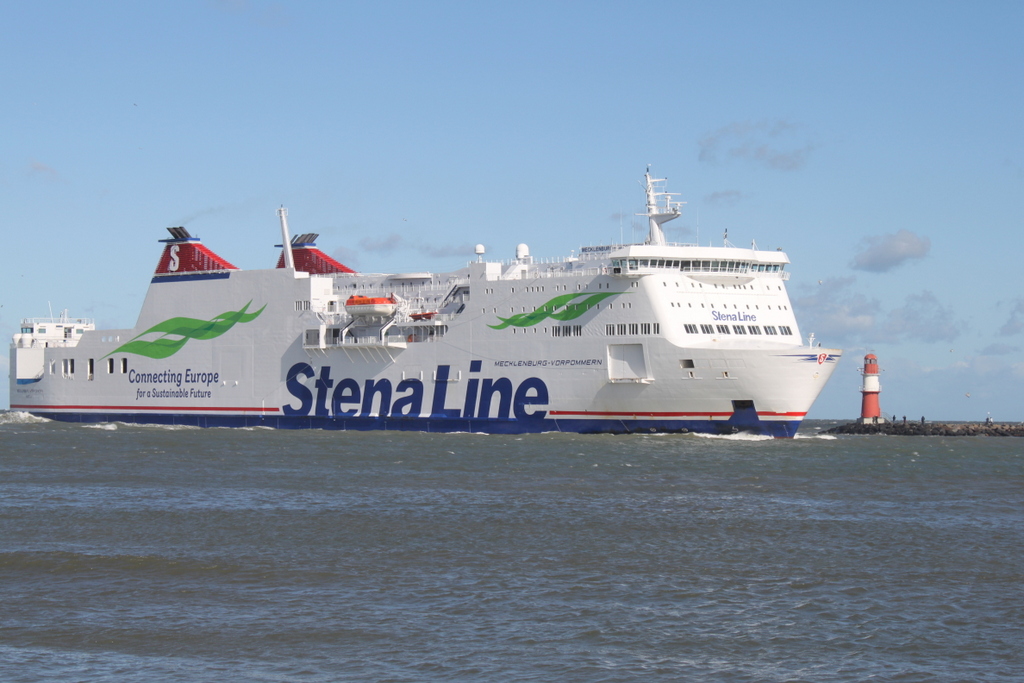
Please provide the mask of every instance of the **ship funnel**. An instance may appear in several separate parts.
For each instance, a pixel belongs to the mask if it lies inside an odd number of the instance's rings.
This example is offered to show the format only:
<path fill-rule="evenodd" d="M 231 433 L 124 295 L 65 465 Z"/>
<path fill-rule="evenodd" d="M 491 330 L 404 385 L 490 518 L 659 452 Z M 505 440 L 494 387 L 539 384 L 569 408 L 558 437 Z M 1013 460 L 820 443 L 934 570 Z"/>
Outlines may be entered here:
<path fill-rule="evenodd" d="M 291 239 L 288 250 L 281 245 L 276 245 L 282 248 L 282 252 L 275 267 L 280 268 L 286 267 L 286 257 L 290 253 L 293 261 L 295 270 L 315 274 L 354 273 L 355 271 L 329 256 L 316 247 L 315 242 L 319 235 L 315 233 L 305 233 L 296 236 Z"/>
<path fill-rule="evenodd" d="M 171 235 L 170 239 L 160 240 L 165 246 L 154 274 L 154 282 L 157 278 L 180 279 L 176 276 L 203 273 L 213 273 L 219 271 L 237 270 L 235 266 L 218 255 L 201 243 L 199 238 L 191 235 L 184 227 L 169 227 L 168 231 Z"/>

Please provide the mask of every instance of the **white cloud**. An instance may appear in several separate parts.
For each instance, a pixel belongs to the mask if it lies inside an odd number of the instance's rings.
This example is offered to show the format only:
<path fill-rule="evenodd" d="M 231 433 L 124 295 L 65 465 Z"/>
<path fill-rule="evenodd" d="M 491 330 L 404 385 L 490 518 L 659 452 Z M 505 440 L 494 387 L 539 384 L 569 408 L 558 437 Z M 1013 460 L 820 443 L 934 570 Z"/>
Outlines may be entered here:
<path fill-rule="evenodd" d="M 891 310 L 886 317 L 882 332 L 894 340 L 903 339 L 929 342 L 950 341 L 958 337 L 964 325 L 956 319 L 952 308 L 943 306 L 931 291 L 924 291 L 919 294 L 908 295 L 904 307 Z"/>
<path fill-rule="evenodd" d="M 805 286 L 800 289 L 805 294 L 792 299 L 804 332 L 813 333 L 825 343 L 846 345 L 858 343 L 874 344 L 897 343 L 905 340 L 929 342 L 949 341 L 958 337 L 965 325 L 957 319 L 952 308 L 942 305 L 931 291 L 908 295 L 901 307 L 886 311 L 879 300 L 869 298 L 854 289 L 855 277 L 823 279 L 817 286 Z"/>
<path fill-rule="evenodd" d="M 872 272 L 886 272 L 899 266 L 911 259 L 922 258 L 928 254 L 931 245 L 929 238 L 919 236 L 905 229 L 901 229 L 897 233 L 884 235 L 866 237 L 861 241 L 864 246 L 861 252 L 856 255 L 851 265 L 854 269 Z"/>
<path fill-rule="evenodd" d="M 983 355 L 992 356 L 1007 355 L 1020 352 L 1020 347 L 1006 344 L 994 343 L 980 350 L 978 354 Z"/>
<path fill-rule="evenodd" d="M 1014 306 L 1011 311 L 1010 316 L 1006 323 L 1000 328 L 999 334 L 1003 336 L 1008 336 L 1017 334 L 1024 330 L 1024 298 L 1019 298 L 1014 301 Z"/>
<path fill-rule="evenodd" d="M 817 147 L 813 143 L 793 140 L 801 131 L 801 127 L 788 121 L 777 120 L 757 122 L 734 122 L 702 136 L 698 143 L 699 149 L 698 159 L 703 162 L 715 164 L 723 160 L 742 160 L 754 162 L 775 170 L 798 170 L 804 166 L 809 155 Z"/>
<path fill-rule="evenodd" d="M 830 278 L 821 282 L 804 296 L 794 299 L 793 304 L 798 310 L 802 328 L 807 332 L 813 332 L 821 340 L 828 343 L 845 343 L 869 338 L 877 323 L 877 313 L 881 305 L 877 300 L 869 299 L 862 294 L 852 291 L 851 286 L 856 282 L 854 276 L 844 278 Z"/>

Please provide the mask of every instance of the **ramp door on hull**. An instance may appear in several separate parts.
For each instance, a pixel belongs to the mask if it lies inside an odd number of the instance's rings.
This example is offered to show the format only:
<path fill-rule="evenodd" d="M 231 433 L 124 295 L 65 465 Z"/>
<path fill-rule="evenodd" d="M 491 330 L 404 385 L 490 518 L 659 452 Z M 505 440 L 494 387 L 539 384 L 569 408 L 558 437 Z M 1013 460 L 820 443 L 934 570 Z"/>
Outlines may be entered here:
<path fill-rule="evenodd" d="M 609 380 L 614 381 L 638 381 L 649 379 L 645 358 L 644 348 L 642 344 L 610 344 L 608 348 L 608 358 Z"/>

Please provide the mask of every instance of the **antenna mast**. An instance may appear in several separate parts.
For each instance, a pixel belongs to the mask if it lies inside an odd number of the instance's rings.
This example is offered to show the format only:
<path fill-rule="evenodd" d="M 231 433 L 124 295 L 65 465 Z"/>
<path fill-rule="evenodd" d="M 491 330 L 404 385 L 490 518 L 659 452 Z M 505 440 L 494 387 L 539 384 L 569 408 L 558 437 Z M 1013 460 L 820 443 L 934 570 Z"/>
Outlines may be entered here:
<path fill-rule="evenodd" d="M 283 206 L 278 209 L 278 214 L 280 219 L 282 235 L 282 243 L 284 251 L 285 267 L 291 269 L 295 268 L 287 221 L 287 209 Z"/>
<path fill-rule="evenodd" d="M 655 179 L 651 177 L 649 166 L 645 175 L 646 206 L 647 210 L 645 214 L 637 214 L 647 216 L 649 223 L 649 234 L 645 244 L 656 245 L 665 245 L 666 241 L 661 225 L 680 216 L 680 206 L 686 202 L 672 201 L 670 196 L 677 196 L 678 193 L 658 192 L 656 184 L 666 182 L 666 179 Z M 659 197 L 664 199 L 659 207 Z"/>

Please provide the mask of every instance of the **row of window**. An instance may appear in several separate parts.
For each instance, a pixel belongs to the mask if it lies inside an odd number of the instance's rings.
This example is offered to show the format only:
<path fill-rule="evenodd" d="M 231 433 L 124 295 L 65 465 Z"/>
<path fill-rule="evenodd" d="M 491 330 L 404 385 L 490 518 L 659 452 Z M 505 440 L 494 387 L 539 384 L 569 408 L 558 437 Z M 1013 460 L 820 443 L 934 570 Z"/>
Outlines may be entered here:
<path fill-rule="evenodd" d="M 687 333 L 696 334 L 700 333 L 707 334 L 727 334 L 734 333 L 738 335 L 761 335 L 762 333 L 769 336 L 782 335 L 792 335 L 793 333 L 789 326 L 732 325 L 730 330 L 730 325 L 720 324 L 715 325 L 707 324 L 684 324 L 684 329 Z"/>
<path fill-rule="evenodd" d="M 670 302 L 670 307 L 675 307 L 682 308 L 682 303 L 678 302 Z M 787 305 L 777 305 L 778 310 L 789 310 Z M 723 304 L 718 304 L 724 309 L 728 310 L 729 304 L 727 303 Z M 715 303 L 709 303 L 708 305 L 711 309 L 715 309 Z M 691 302 L 687 303 L 687 308 L 693 308 L 693 303 Z M 759 304 L 754 304 L 754 310 L 760 310 Z M 738 310 L 738 304 L 732 304 L 732 308 Z M 750 304 L 745 304 L 746 309 L 750 310 L 751 306 Z M 768 304 L 766 306 L 768 310 L 772 309 L 772 305 Z M 706 308 L 705 303 L 700 303 L 701 308 Z"/>
<path fill-rule="evenodd" d="M 74 378 L 76 367 L 75 359 L 71 358 L 66 358 L 61 360 L 61 373 L 64 378 Z M 94 359 L 91 358 L 87 360 L 87 378 L 91 381 L 94 377 Z M 126 374 L 128 371 L 128 358 L 121 358 L 119 365 L 121 374 Z M 107 370 L 108 374 L 114 374 L 115 370 L 115 358 L 107 358 Z M 51 360 L 49 369 L 51 375 L 57 374 L 57 360 Z"/>
<path fill-rule="evenodd" d="M 527 286 L 520 289 L 525 292 L 545 292 L 545 286 Z M 553 291 L 568 291 L 568 285 L 553 285 Z M 611 289 L 611 283 L 605 283 L 597 282 L 597 289 Z M 484 288 L 484 294 L 494 294 L 498 291 L 494 288 Z M 589 284 L 585 285 L 577 282 L 576 289 L 581 291 L 585 288 L 589 288 Z M 516 287 L 510 287 L 510 293 L 513 294 L 516 292 Z M 636 282 L 631 285 L 637 287 Z"/>
<path fill-rule="evenodd" d="M 610 336 L 621 335 L 656 335 L 660 334 L 660 323 L 619 323 L 615 324 L 606 324 L 606 334 Z"/>
<path fill-rule="evenodd" d="M 714 334 L 759 335 L 775 336 L 782 335 L 792 336 L 793 332 L 790 326 L 759 325 L 693 324 L 684 324 L 685 332 L 693 334 Z M 660 335 L 660 323 L 641 323 L 612 323 L 606 324 L 606 335 L 611 336 L 642 335 Z M 552 337 L 559 337 L 582 336 L 582 325 L 577 325 L 551 326 L 550 330 Z"/>
<path fill-rule="evenodd" d="M 759 335 L 775 336 L 782 335 L 793 336 L 791 326 L 758 325 L 694 324 L 684 324 L 685 332 L 693 334 L 714 334 Z M 611 336 L 642 335 L 660 335 L 660 323 L 643 323 L 612 323 L 606 324 L 606 335 Z M 582 336 L 582 325 L 577 325 L 551 326 L 550 330 L 552 337 L 561 337 Z"/>
<path fill-rule="evenodd" d="M 586 310 L 602 310 L 602 304 L 586 304 Z M 537 311 L 538 307 L 521 306 L 522 313 L 526 313 L 532 311 Z M 628 309 L 632 308 L 632 302 L 620 302 L 620 309 Z M 541 306 L 539 310 L 548 311 L 553 311 L 558 307 L 552 306 Z M 605 310 L 614 308 L 614 303 L 603 304 Z M 571 304 L 566 308 L 571 309 L 574 307 L 582 307 L 584 304 Z M 509 314 L 516 314 L 516 307 L 509 307 Z M 497 314 L 499 309 L 493 306 L 492 313 Z M 481 313 L 486 315 L 486 308 L 481 308 Z"/>
<path fill-rule="evenodd" d="M 83 329 L 77 329 L 71 326 L 63 327 L 63 339 L 72 339 L 76 333 L 79 337 L 84 333 Z M 21 327 L 21 333 L 26 334 L 33 334 L 33 327 L 29 326 Z M 44 335 L 47 333 L 46 327 L 39 327 L 35 328 L 35 334 Z M 56 325 L 58 329 L 62 328 L 62 325 Z"/>
<path fill-rule="evenodd" d="M 669 268 L 689 272 L 728 273 L 777 272 L 781 272 L 784 268 L 784 264 L 768 264 L 739 261 L 697 260 L 649 259 L 612 259 L 612 267 L 634 270 L 641 268 Z"/>

